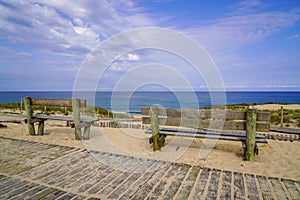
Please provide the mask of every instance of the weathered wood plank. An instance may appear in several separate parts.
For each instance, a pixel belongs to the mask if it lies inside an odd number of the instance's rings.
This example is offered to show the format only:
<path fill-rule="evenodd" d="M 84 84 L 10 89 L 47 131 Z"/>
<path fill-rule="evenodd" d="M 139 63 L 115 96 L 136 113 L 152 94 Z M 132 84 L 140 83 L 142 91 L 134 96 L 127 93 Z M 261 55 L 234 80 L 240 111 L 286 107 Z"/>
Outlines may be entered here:
<path fill-rule="evenodd" d="M 145 199 L 149 193 L 156 184 L 159 184 L 162 179 L 162 177 L 164 177 L 171 168 L 171 166 L 169 165 L 162 167 L 155 171 L 149 180 L 143 184 L 131 198 L 132 199 Z"/>
<path fill-rule="evenodd" d="M 91 189 L 92 189 L 92 191 L 90 192 L 92 192 L 97 189 L 93 189 L 92 188 L 98 183 L 102 181 L 102 179 L 103 179 L 113 172 L 113 171 L 118 169 L 119 167 L 123 166 L 124 162 L 127 162 L 125 161 L 129 159 L 128 158 L 120 156 L 118 160 L 111 165 L 108 165 L 103 171 L 99 171 L 99 172 L 96 177 L 95 175 L 90 181 L 79 187 L 76 191 L 79 193 L 83 192 L 88 191 Z"/>
<path fill-rule="evenodd" d="M 37 173 L 33 171 L 32 176 L 34 177 L 30 177 L 34 180 L 40 180 L 46 183 L 50 182 L 58 176 L 63 174 L 70 169 L 67 167 L 69 167 L 83 163 L 86 157 L 86 155 L 82 154 L 80 156 L 70 160 L 69 162 L 64 162 L 64 165 L 58 162 L 53 167 L 53 165 L 48 168 L 50 169 L 46 171 L 41 168 L 42 173 Z M 61 162 L 63 162 L 62 159 Z M 55 173 L 55 177 L 54 175 Z"/>
<path fill-rule="evenodd" d="M 180 164 L 174 164 L 174 162 L 171 166 L 171 167 L 167 174 L 163 177 L 161 181 L 148 196 L 149 199 L 152 200 L 158 199 L 161 195 L 162 197 L 163 192 L 165 192 L 166 188 L 169 188 L 168 181 L 172 179 L 173 179 L 180 169 Z"/>
<path fill-rule="evenodd" d="M 45 188 L 47 189 L 40 191 L 42 192 L 39 192 L 28 198 L 25 200 L 32 200 L 41 199 L 49 195 L 58 191 L 58 189 L 54 188 Z"/>
<path fill-rule="evenodd" d="M 186 119 L 188 118 L 159 118 L 158 121 L 159 125 L 170 126 L 178 126 L 194 128 L 200 128 L 198 129 L 205 128 L 217 129 L 226 130 L 245 130 L 246 128 L 246 121 L 244 120 L 234 121 L 210 120 Z M 268 132 L 270 128 L 270 124 L 269 123 L 257 121 L 256 124 L 256 130 L 259 131 L 264 132 Z M 142 123 L 145 124 L 150 124 L 151 122 L 150 117 L 142 117 Z"/>
<path fill-rule="evenodd" d="M 14 198 L 14 197 L 19 195 L 20 194 L 32 189 L 33 188 L 38 186 L 39 185 L 32 183 L 28 183 L 30 184 L 27 184 L 23 186 L 16 189 L 13 189 L 9 191 L 9 192 L 5 194 L 0 196 L 1 199 L 7 199 Z"/>
<path fill-rule="evenodd" d="M 129 188 L 131 188 L 134 183 L 142 177 L 146 170 L 151 168 L 151 166 L 156 165 L 156 161 L 151 160 L 153 161 L 146 161 L 145 165 L 144 165 L 140 168 L 135 171 L 137 172 L 132 173 L 129 177 L 120 184 L 117 189 L 110 194 L 107 198 L 110 199 L 117 199 Z"/>
<path fill-rule="evenodd" d="M 74 155 L 72 155 L 54 160 L 55 161 L 51 162 L 51 165 L 41 166 L 36 167 L 30 170 L 20 173 L 19 176 L 24 177 L 26 177 L 32 179 L 38 179 L 46 176 L 58 170 L 62 167 L 64 167 L 60 164 L 63 162 L 66 166 L 71 166 L 73 162 L 74 163 L 85 157 L 86 156 L 79 152 Z"/>
<path fill-rule="evenodd" d="M 285 189 L 284 191 L 282 184 L 281 186 L 281 181 L 277 178 L 269 178 L 269 182 L 270 181 L 273 188 L 276 194 L 277 198 L 281 200 L 286 199 L 288 199 L 285 193 Z"/>
<path fill-rule="evenodd" d="M 5 194 L 8 193 L 8 192 L 23 186 L 29 183 L 26 181 L 22 181 L 18 179 L 11 179 L 10 181 L 6 182 L 6 185 L 2 188 L 0 188 L 0 196 Z"/>
<path fill-rule="evenodd" d="M 66 192 L 61 190 L 59 190 L 55 191 L 54 193 L 52 193 L 46 197 L 42 199 L 45 200 L 52 200 L 57 199 L 65 194 L 66 194 Z"/>
<path fill-rule="evenodd" d="M 103 188 L 101 192 L 98 192 L 98 194 L 100 194 L 104 196 L 108 196 L 112 191 L 119 187 L 119 185 L 125 181 L 129 177 L 137 170 L 142 167 L 145 163 L 140 159 L 134 159 L 130 162 L 133 162 L 125 169 L 120 171 L 122 172 L 119 175 Z"/>
<path fill-rule="evenodd" d="M 295 186 L 295 181 L 291 180 L 283 179 L 282 181 L 287 189 L 292 199 L 296 199 L 300 197 L 300 191 L 298 190 L 296 184 Z"/>
<path fill-rule="evenodd" d="M 74 182 L 75 182 L 86 174 L 93 170 L 92 165 L 91 167 L 89 162 L 93 162 L 92 158 L 90 161 L 88 160 L 86 160 L 87 164 L 80 165 L 79 167 L 75 167 L 70 170 L 66 173 L 61 176 L 60 175 L 57 179 L 50 182 L 49 181 L 49 185 L 55 185 L 59 187 L 65 188 L 68 185 Z"/>
<path fill-rule="evenodd" d="M 248 192 L 248 196 L 249 200 L 258 200 L 259 198 L 259 194 L 255 179 L 255 176 L 251 174 L 245 174 L 246 185 Z"/>
<path fill-rule="evenodd" d="M 67 193 L 63 195 L 56 200 L 67 200 L 72 199 L 76 196 L 78 195 L 71 193 Z"/>
<path fill-rule="evenodd" d="M 143 165 L 143 164 L 140 159 L 136 158 L 131 159 L 133 160 L 128 160 L 128 161 L 122 168 L 115 171 L 113 172 L 115 173 L 110 174 L 109 178 L 106 178 L 103 182 L 102 187 L 97 187 L 101 189 L 96 193 L 105 196 L 109 195 L 113 190 L 117 188 L 119 184 L 120 184 L 129 176 L 136 170 Z"/>
<path fill-rule="evenodd" d="M 270 116 L 271 116 L 270 112 L 257 112 L 257 121 L 266 122 L 268 122 L 269 124 L 270 120 Z"/>
<path fill-rule="evenodd" d="M 23 200 L 43 190 L 47 188 L 47 187 L 40 185 L 37 186 L 32 189 L 20 194 L 20 195 L 14 197 L 14 200 Z"/>
<path fill-rule="evenodd" d="M 200 177 L 199 175 L 197 182 L 196 180 L 194 192 L 192 199 L 203 199 L 206 186 L 209 182 L 208 181 L 211 170 L 210 168 L 203 168 L 200 173 Z"/>
<path fill-rule="evenodd" d="M 68 107 L 72 107 L 72 99 L 59 99 L 43 98 L 32 98 L 32 105 L 47 106 L 51 106 Z M 86 100 L 84 100 L 80 99 L 80 107 L 86 107 Z"/>
<path fill-rule="evenodd" d="M 184 164 L 183 164 L 177 174 L 176 173 L 176 178 L 175 178 L 170 186 L 164 194 L 162 198 L 165 199 L 173 199 L 182 183 L 182 182 L 189 171 L 191 167 L 190 165 Z"/>
<path fill-rule="evenodd" d="M 269 188 L 268 179 L 266 177 L 262 176 L 256 176 L 259 184 L 259 189 L 261 192 L 263 200 L 264 199 L 275 199 L 272 196 L 272 192 L 270 186 Z"/>
<path fill-rule="evenodd" d="M 234 194 L 234 199 L 238 200 L 239 199 L 245 199 L 245 189 L 244 184 L 243 175 L 242 173 L 234 172 L 234 192 L 233 190 Z"/>
<path fill-rule="evenodd" d="M 176 198 L 177 199 L 188 199 L 188 197 L 189 197 L 193 187 L 194 187 L 195 182 L 198 176 L 200 169 L 201 169 L 200 166 L 192 166 L 191 171 L 190 169 L 189 173 L 186 178 L 183 182 L 181 188 L 181 190 L 177 193 Z"/>
<path fill-rule="evenodd" d="M 170 165 L 162 162 L 158 162 L 156 161 L 152 166 L 143 173 L 141 177 L 134 182 L 134 184 L 129 187 L 126 192 L 121 195 L 120 199 L 125 200 L 129 199 L 135 195 L 139 189 L 146 181 L 151 179 L 152 176 L 156 174 L 156 172 L 163 168 L 168 167 L 166 166 Z"/>
<path fill-rule="evenodd" d="M 187 131 L 187 132 L 166 131 L 161 130 L 160 133 L 160 134 L 177 136 L 188 137 L 198 138 L 217 139 L 227 140 L 236 141 L 246 141 L 246 137 L 245 136 L 236 134 L 237 135 L 226 135 L 225 133 L 217 134 L 203 133 L 192 133 Z M 257 143 L 267 143 L 267 141 L 265 138 L 257 137 L 256 140 Z"/>
<path fill-rule="evenodd" d="M 200 110 L 194 109 L 186 109 L 166 108 L 158 108 L 158 116 L 166 116 L 176 118 L 186 118 L 203 119 L 216 119 L 237 120 L 245 120 L 246 118 L 245 111 L 224 110 L 214 110 L 198 109 Z M 257 121 L 269 121 L 270 119 L 270 113 L 268 112 L 258 112 L 257 115 Z M 149 108 L 141 108 L 141 114 L 144 115 L 149 115 Z"/>
<path fill-rule="evenodd" d="M 208 188 L 207 194 L 205 199 L 209 200 L 212 199 L 217 199 L 218 193 L 218 189 L 220 177 L 220 172 L 222 171 L 214 169 L 211 172 L 211 176 Z"/>
<path fill-rule="evenodd" d="M 232 199 L 231 197 L 231 193 L 232 177 L 232 172 L 228 171 L 223 171 L 222 178 L 220 195 L 220 199 L 223 200 Z"/>

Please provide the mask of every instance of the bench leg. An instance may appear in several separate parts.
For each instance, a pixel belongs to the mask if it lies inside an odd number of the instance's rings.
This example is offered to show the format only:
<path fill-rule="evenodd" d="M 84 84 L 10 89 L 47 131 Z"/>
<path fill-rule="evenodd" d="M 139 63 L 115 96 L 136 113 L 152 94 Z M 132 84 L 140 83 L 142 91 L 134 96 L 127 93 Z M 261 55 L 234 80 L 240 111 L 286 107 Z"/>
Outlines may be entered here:
<path fill-rule="evenodd" d="M 245 141 L 242 141 L 242 152 L 244 156 L 245 159 L 246 153 L 246 149 L 247 151 L 246 146 L 246 145 Z"/>
<path fill-rule="evenodd" d="M 84 126 L 84 132 L 83 139 L 89 139 L 90 130 L 90 126 L 86 126 L 85 128 Z"/>
<path fill-rule="evenodd" d="M 159 139 L 158 140 L 158 144 L 160 147 L 164 147 L 165 145 L 165 141 L 166 135 L 160 135 Z"/>
<path fill-rule="evenodd" d="M 38 135 L 43 135 L 44 133 L 44 119 L 42 122 L 41 120 L 38 124 Z"/>

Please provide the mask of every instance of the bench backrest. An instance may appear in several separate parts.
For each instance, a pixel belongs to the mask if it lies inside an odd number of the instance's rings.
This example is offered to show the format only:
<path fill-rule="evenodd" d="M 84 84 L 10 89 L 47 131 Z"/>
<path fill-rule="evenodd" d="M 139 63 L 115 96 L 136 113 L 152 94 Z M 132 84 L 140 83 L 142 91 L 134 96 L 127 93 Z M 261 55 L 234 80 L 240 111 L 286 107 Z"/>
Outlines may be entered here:
<path fill-rule="evenodd" d="M 31 101 L 32 105 L 45 106 L 51 106 L 68 107 L 72 107 L 72 99 L 54 99 L 48 98 L 31 98 Z M 80 105 L 80 107 L 86 107 L 86 100 L 79 99 Z"/>
<path fill-rule="evenodd" d="M 218 122 L 223 123 L 223 130 L 246 130 L 246 112 L 244 111 L 221 110 L 193 109 L 184 109 L 162 108 L 158 108 L 158 121 L 159 125 L 172 126 L 182 126 L 194 128 L 210 128 L 211 122 L 218 123 Z M 256 119 L 256 130 L 259 131 L 266 132 L 270 131 L 270 112 L 257 112 Z M 150 116 L 143 116 L 142 118 L 143 124 L 151 124 Z M 149 115 L 149 108 L 141 108 L 141 115 Z"/>

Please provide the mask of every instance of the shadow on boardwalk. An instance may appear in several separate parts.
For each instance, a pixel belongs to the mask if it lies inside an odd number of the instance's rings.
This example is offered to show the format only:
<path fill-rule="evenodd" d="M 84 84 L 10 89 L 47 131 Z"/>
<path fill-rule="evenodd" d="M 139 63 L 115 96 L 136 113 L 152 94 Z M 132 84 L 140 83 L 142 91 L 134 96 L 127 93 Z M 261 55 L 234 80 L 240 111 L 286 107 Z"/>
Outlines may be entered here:
<path fill-rule="evenodd" d="M 27 198 L 32 199 L 126 199 L 220 199 L 299 199 L 300 195 L 300 182 L 291 180 L 274 178 L 221 170 L 155 160 L 143 159 L 133 157 L 66 147 L 62 146 L 39 143 L 0 137 L 0 199 L 23 199 Z"/>

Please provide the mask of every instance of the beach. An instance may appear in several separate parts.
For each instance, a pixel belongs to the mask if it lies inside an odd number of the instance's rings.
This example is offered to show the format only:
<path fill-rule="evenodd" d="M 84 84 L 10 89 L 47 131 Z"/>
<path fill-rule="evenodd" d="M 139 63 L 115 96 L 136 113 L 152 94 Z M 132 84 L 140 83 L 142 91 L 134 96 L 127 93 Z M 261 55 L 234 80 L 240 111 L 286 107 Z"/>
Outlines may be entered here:
<path fill-rule="evenodd" d="M 259 149 L 259 153 L 255 158 L 255 162 L 248 162 L 243 160 L 242 146 L 240 142 L 216 140 L 185 138 L 168 136 L 166 140 L 166 145 L 161 151 L 153 152 L 152 147 L 148 141 L 150 134 L 145 134 L 145 130 L 128 128 L 111 128 L 91 127 L 90 140 L 79 141 L 74 139 L 74 129 L 66 126 L 66 122 L 47 120 L 45 124 L 45 135 L 41 136 L 32 136 L 28 135 L 27 124 L 23 124 L 7 123 L 5 127 L 0 128 L 0 136 L 7 138 L 13 138 L 72 147 L 131 156 L 145 158 L 197 165 L 204 167 L 266 176 L 296 180 L 300 181 L 300 153 L 299 155 L 300 148 L 299 141 L 288 141 L 268 140 L 268 144 L 258 144 Z M 299 109 L 300 105 L 294 105 L 292 109 Z M 278 109 L 278 105 L 271 105 L 274 109 Z M 274 132 L 270 134 L 279 134 Z M 269 109 L 271 106 L 266 105 Z"/>

